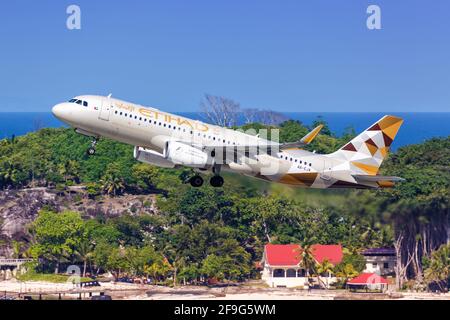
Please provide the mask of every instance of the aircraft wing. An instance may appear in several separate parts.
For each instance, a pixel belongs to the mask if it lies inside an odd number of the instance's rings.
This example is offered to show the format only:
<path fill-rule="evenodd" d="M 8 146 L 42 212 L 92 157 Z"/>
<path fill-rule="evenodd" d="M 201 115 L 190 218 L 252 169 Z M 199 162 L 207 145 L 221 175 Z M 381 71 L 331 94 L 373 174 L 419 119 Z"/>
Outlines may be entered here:
<path fill-rule="evenodd" d="M 302 147 L 307 145 L 311 143 L 316 137 L 323 127 L 323 125 L 319 125 L 303 137 L 303 138 L 296 142 L 280 143 L 275 142 L 271 141 L 264 142 L 260 144 L 242 145 L 238 146 L 234 145 L 220 143 L 211 145 L 199 145 L 197 146 L 206 149 L 223 148 L 229 150 L 237 150 L 235 149 L 244 150 L 248 150 L 252 149 L 256 150 L 257 148 L 265 150 L 273 150 L 275 149 L 279 151 L 281 149 L 287 148 Z"/>
<path fill-rule="evenodd" d="M 208 153 L 215 153 L 216 160 L 220 162 L 225 161 L 224 163 L 237 162 L 242 157 L 249 158 L 253 158 L 257 155 L 261 155 L 266 154 L 273 155 L 277 153 L 282 149 L 289 148 L 297 148 L 307 145 L 313 141 L 324 125 L 319 125 L 297 142 L 287 143 L 282 144 L 267 140 L 261 140 L 261 144 L 233 145 L 223 143 L 219 143 L 207 145 L 197 142 L 177 141 L 195 147 Z"/>

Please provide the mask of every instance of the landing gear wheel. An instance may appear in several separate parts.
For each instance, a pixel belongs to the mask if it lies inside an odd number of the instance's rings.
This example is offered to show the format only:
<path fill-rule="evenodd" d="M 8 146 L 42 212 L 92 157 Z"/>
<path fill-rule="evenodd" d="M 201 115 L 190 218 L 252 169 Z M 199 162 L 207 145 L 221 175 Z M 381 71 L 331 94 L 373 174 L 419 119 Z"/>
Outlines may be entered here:
<path fill-rule="evenodd" d="M 91 156 L 95 155 L 96 151 L 96 149 L 92 147 L 90 147 L 89 149 L 88 147 L 87 154 L 87 155 Z"/>
<path fill-rule="evenodd" d="M 189 181 L 192 187 L 201 187 L 203 185 L 203 181 L 204 182 L 202 177 L 198 175 L 191 177 Z"/>
<path fill-rule="evenodd" d="M 210 180 L 210 182 L 211 186 L 216 187 L 222 187 L 224 183 L 224 179 L 221 176 L 217 175 L 215 176 L 213 176 Z"/>
<path fill-rule="evenodd" d="M 92 156 L 96 153 L 96 145 L 98 141 L 97 138 L 94 138 L 92 141 L 91 146 L 87 151 L 87 155 Z"/>

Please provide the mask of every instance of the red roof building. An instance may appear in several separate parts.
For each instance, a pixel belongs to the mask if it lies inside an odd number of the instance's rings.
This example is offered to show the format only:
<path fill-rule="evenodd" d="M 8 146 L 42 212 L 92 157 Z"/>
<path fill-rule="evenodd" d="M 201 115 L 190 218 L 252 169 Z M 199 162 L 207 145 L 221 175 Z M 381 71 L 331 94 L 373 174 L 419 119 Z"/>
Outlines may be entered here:
<path fill-rule="evenodd" d="M 308 284 L 308 277 L 309 271 L 304 269 L 301 264 L 302 254 L 302 247 L 297 244 L 289 244 L 285 245 L 273 244 L 267 244 L 264 249 L 263 258 L 260 265 L 263 267 L 262 275 L 262 279 L 266 281 L 271 287 L 300 287 Z M 339 264 L 342 260 L 343 256 L 343 249 L 341 245 L 324 245 L 316 244 L 311 246 L 311 252 L 316 262 L 320 264 L 326 260 L 335 265 Z M 330 273 L 327 280 L 327 284 L 333 281 Z"/>
<path fill-rule="evenodd" d="M 388 285 L 388 281 L 384 278 L 377 274 L 373 273 L 363 273 L 358 276 L 347 282 L 350 285 L 366 285 L 379 284 Z"/>
<path fill-rule="evenodd" d="M 362 288 L 372 290 L 379 290 L 383 291 L 388 286 L 388 282 L 386 279 L 379 275 L 375 273 L 363 273 L 358 276 L 354 278 L 347 282 L 347 284 L 351 289 Z"/>
<path fill-rule="evenodd" d="M 272 266 L 297 266 L 300 264 L 302 249 L 300 245 L 296 244 L 279 245 L 277 244 L 268 244 L 265 246 L 263 262 Z M 311 246 L 311 251 L 315 259 L 319 263 L 323 263 L 323 261 L 327 260 L 334 265 L 338 264 L 342 261 L 343 255 L 343 250 L 341 245 L 324 245 L 316 244 Z"/>

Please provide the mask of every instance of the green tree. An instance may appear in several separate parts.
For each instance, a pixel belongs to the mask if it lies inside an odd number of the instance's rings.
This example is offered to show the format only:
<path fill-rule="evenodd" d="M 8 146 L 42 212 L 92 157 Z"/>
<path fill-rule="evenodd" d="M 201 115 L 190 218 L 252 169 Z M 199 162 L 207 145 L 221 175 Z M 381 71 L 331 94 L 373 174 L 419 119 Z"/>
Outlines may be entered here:
<path fill-rule="evenodd" d="M 359 272 L 356 270 L 355 269 L 353 265 L 349 263 L 345 264 L 343 264 L 339 266 L 339 267 L 335 269 L 336 275 L 336 276 L 344 279 L 344 284 L 346 284 L 348 280 L 357 276 L 358 276 Z"/>
<path fill-rule="evenodd" d="M 441 246 L 440 248 L 432 253 L 428 263 L 429 265 L 427 269 L 425 269 L 425 279 L 429 284 L 436 283 L 442 292 L 447 292 L 450 278 L 450 244 L 446 244 Z"/>
<path fill-rule="evenodd" d="M 118 163 L 111 163 L 107 168 L 105 174 L 102 178 L 102 188 L 106 194 L 117 196 L 115 195 L 120 194 L 125 190 L 125 182 L 121 175 L 120 171 L 120 167 Z"/>
<path fill-rule="evenodd" d="M 31 246 L 30 251 L 35 259 L 41 258 L 55 263 L 55 274 L 58 273 L 60 264 L 63 260 L 67 260 L 74 252 L 82 240 L 84 232 L 84 225 L 79 213 L 67 211 L 62 213 L 57 213 L 50 211 L 43 210 L 39 214 L 36 220 L 32 223 L 31 228 L 35 236 L 36 243 Z"/>
<path fill-rule="evenodd" d="M 91 240 L 87 238 L 83 238 L 78 244 L 75 248 L 74 253 L 75 257 L 80 261 L 83 263 L 83 270 L 82 274 L 84 278 L 86 276 L 87 264 L 93 257 L 94 255 L 94 245 Z"/>
<path fill-rule="evenodd" d="M 134 179 L 138 188 L 143 191 L 149 191 L 157 185 L 158 181 L 158 175 L 159 173 L 157 168 L 153 166 L 147 164 L 141 163 L 137 163 L 139 164 L 134 165 L 132 169 L 132 176 Z"/>
<path fill-rule="evenodd" d="M 305 270 L 308 277 L 313 276 L 317 274 L 316 267 L 317 262 L 316 261 L 313 252 L 312 246 L 308 244 L 304 244 L 298 253 L 300 260 L 300 266 Z"/>
<path fill-rule="evenodd" d="M 323 263 L 318 263 L 316 267 L 318 279 L 320 283 L 322 283 L 323 286 L 328 289 L 329 287 L 329 277 L 334 271 L 334 266 L 329 260 L 325 259 L 321 262 Z M 326 278 L 326 283 L 323 282 L 321 278 L 323 274 Z"/>
<path fill-rule="evenodd" d="M 229 263 L 228 262 L 229 258 L 228 257 L 224 257 L 218 256 L 214 254 L 209 254 L 202 262 L 201 271 L 206 277 L 210 278 L 214 278 L 218 280 L 223 280 L 227 271 L 226 267 Z"/>

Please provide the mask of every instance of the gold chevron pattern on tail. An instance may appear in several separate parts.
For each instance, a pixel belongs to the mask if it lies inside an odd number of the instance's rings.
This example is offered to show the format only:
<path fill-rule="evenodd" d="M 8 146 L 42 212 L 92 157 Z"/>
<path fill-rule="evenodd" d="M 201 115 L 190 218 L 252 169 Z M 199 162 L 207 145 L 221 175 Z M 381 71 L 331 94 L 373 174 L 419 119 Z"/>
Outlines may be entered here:
<path fill-rule="evenodd" d="M 335 153 L 336 156 L 342 157 L 349 161 L 351 169 L 362 174 L 375 175 L 377 174 L 381 164 L 388 153 L 389 149 L 399 130 L 403 122 L 403 119 L 390 115 L 386 115 L 381 119 L 365 131 L 359 135 Z"/>

